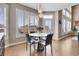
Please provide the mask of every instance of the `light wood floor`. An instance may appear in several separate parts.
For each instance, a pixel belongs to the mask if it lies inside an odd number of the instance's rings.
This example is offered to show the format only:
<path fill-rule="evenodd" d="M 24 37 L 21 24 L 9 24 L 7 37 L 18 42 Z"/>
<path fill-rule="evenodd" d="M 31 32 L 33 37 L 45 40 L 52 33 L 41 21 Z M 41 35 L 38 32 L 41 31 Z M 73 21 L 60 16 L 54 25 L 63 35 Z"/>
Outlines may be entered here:
<path fill-rule="evenodd" d="M 53 55 L 56 56 L 79 56 L 79 43 L 76 39 L 78 38 L 76 37 L 68 37 L 68 38 L 57 41 L 53 40 Z M 6 48 L 5 51 L 5 56 L 29 56 L 29 44 L 26 51 L 26 45 L 25 44 L 21 44 L 19 45 L 18 45 Z M 39 53 L 33 51 L 33 48 L 32 50 L 32 55 L 35 56 L 44 56 L 44 50 L 43 52 L 39 52 Z M 51 53 L 50 46 L 47 46 L 47 56 L 51 56 Z"/>

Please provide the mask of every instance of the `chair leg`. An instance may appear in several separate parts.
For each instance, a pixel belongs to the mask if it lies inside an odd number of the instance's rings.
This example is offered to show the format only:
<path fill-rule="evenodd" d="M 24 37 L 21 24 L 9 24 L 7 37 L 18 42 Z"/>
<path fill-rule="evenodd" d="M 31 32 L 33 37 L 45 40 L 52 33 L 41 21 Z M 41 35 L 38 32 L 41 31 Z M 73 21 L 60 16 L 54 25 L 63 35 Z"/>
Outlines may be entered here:
<path fill-rule="evenodd" d="M 46 55 L 46 45 L 45 47 L 45 57 Z"/>
<path fill-rule="evenodd" d="M 4 56 L 5 48 L 3 46 L 2 56 Z"/>
<path fill-rule="evenodd" d="M 35 52 L 35 47 L 36 47 L 34 44 L 34 50 Z"/>
<path fill-rule="evenodd" d="M 51 43 L 51 55 L 53 56 L 52 45 Z"/>
<path fill-rule="evenodd" d="M 31 55 L 31 43 L 30 45 L 30 57 Z"/>
<path fill-rule="evenodd" d="M 5 44 L 3 42 L 3 45 L 2 50 L 3 48 L 2 52 L 2 56 L 4 56 L 5 50 Z"/>
<path fill-rule="evenodd" d="M 35 48 L 36 46 L 34 44 L 34 55 L 35 53 Z"/>
<path fill-rule="evenodd" d="M 28 43 L 26 41 L 26 51 L 27 49 Z"/>

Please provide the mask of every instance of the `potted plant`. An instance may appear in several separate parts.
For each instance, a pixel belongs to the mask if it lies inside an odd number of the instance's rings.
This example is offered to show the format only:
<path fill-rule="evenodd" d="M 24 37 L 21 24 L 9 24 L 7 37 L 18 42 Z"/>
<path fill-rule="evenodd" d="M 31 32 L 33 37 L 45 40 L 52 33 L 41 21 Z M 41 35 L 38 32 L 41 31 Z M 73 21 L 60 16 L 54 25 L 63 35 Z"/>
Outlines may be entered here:
<path fill-rule="evenodd" d="M 77 30 L 75 26 L 74 25 L 73 31 L 76 32 Z"/>

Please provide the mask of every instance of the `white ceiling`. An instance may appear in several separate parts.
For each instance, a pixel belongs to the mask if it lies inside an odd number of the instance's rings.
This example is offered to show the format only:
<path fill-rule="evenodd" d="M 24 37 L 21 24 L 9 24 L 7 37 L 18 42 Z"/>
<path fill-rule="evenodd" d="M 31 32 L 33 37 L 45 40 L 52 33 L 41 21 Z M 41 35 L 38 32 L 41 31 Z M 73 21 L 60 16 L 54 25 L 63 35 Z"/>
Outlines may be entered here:
<path fill-rule="evenodd" d="M 42 7 L 42 10 L 45 11 L 53 11 L 60 10 L 65 8 L 70 7 L 77 4 L 78 3 L 40 3 Z M 32 8 L 38 10 L 38 3 L 19 3 L 21 4 Z"/>

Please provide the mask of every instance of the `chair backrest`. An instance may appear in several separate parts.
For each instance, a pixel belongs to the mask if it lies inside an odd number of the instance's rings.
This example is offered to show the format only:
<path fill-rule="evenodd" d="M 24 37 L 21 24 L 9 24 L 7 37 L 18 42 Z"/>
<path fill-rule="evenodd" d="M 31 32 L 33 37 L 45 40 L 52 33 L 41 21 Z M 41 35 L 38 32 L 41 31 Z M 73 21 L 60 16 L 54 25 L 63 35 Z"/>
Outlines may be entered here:
<path fill-rule="evenodd" d="M 26 34 L 26 38 L 27 42 L 30 42 L 31 40 L 29 34 Z"/>
<path fill-rule="evenodd" d="M 5 35 L 3 35 L 0 42 L 0 56 L 4 56 L 5 50 L 5 38 L 4 40 Z"/>
<path fill-rule="evenodd" d="M 30 33 L 35 33 L 35 31 L 31 31 Z"/>
<path fill-rule="evenodd" d="M 53 34 L 48 34 L 46 38 L 46 43 L 44 44 L 48 45 L 52 43 L 52 38 Z"/>

